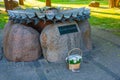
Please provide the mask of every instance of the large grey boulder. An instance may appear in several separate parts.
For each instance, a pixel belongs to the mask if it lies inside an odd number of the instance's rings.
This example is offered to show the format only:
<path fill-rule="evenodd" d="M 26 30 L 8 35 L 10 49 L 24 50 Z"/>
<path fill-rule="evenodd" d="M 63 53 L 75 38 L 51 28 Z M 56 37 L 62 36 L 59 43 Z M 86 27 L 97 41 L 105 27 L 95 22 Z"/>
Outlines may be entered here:
<path fill-rule="evenodd" d="M 40 37 L 41 47 L 42 45 L 43 54 L 45 58 L 46 59 L 51 62 L 61 62 L 65 61 L 66 56 L 67 58 L 68 51 L 69 51 L 74 48 L 80 48 L 82 47 L 81 38 L 81 29 L 80 31 L 79 27 L 76 22 L 71 22 L 73 23 L 67 22 L 63 23 L 51 24 L 45 27 L 41 33 Z M 59 27 L 61 26 L 65 27 L 64 26 L 68 25 L 72 25 L 75 24 L 78 31 L 78 32 L 69 33 L 61 35 L 59 31 Z"/>
<path fill-rule="evenodd" d="M 8 21 L 5 25 L 3 32 L 3 47 L 4 53 L 8 53 L 8 52 L 7 48 L 9 39 L 7 38 L 9 38 L 9 34 L 11 30 L 12 26 L 14 23 L 12 21 Z"/>
<path fill-rule="evenodd" d="M 82 50 L 85 52 L 91 51 L 92 50 L 92 46 L 91 35 L 91 29 L 90 24 L 88 20 L 83 20 L 85 21 L 81 21 L 77 22 L 79 27 L 81 31 L 82 37 L 82 42 L 83 46 L 82 44 Z"/>
<path fill-rule="evenodd" d="M 4 49 L 4 54 L 8 60 L 15 61 L 30 61 L 35 60 L 39 58 L 41 54 L 41 51 L 39 39 L 39 33 L 37 31 L 30 27 L 25 26 L 21 24 L 15 24 L 8 26 L 7 24 L 5 30 L 6 32 L 4 34 L 4 43 L 3 41 L 4 47 L 3 45 Z M 9 24 L 9 23 L 10 22 L 6 23 Z"/>

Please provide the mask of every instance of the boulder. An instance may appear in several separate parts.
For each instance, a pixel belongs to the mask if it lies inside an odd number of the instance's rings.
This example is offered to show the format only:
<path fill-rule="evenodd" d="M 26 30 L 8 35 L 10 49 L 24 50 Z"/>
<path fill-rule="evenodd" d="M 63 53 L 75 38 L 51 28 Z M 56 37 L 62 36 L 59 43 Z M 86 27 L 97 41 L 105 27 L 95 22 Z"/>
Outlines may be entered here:
<path fill-rule="evenodd" d="M 77 22 L 81 31 L 82 37 L 82 42 L 83 46 L 82 44 L 82 49 L 85 53 L 87 50 L 87 52 L 92 50 L 92 46 L 91 35 L 91 31 L 90 22 L 89 24 L 88 20 L 83 20 L 85 21 L 81 21 Z"/>
<path fill-rule="evenodd" d="M 11 30 L 13 23 L 12 21 L 8 21 L 5 25 L 3 33 L 3 49 L 4 53 L 8 53 L 8 49 L 7 48 L 9 39 L 7 38 L 9 38 L 9 34 Z"/>
<path fill-rule="evenodd" d="M 64 22 L 66 23 L 61 23 L 51 24 L 45 27 L 41 33 L 40 38 L 41 45 L 44 57 L 50 62 L 61 62 L 65 61 L 66 56 L 67 58 L 68 51 L 69 51 L 74 48 L 81 48 L 81 29 L 80 31 L 79 27 L 76 22 Z M 73 28 L 78 30 L 74 32 L 75 31 L 71 32 L 71 31 Z M 72 27 L 71 29 L 70 25 L 74 25 L 76 27 Z M 60 28 L 61 26 L 62 30 L 60 30 Z"/>
<path fill-rule="evenodd" d="M 39 39 L 39 33 L 37 31 L 30 27 L 25 26 L 21 24 L 14 24 L 10 26 L 8 26 L 8 24 L 10 25 L 10 22 L 8 22 L 5 29 L 3 29 L 7 32 L 5 33 L 4 34 L 4 54 L 8 60 L 19 62 L 17 61 L 30 61 L 35 60 L 39 58 L 41 54 L 41 49 Z"/>

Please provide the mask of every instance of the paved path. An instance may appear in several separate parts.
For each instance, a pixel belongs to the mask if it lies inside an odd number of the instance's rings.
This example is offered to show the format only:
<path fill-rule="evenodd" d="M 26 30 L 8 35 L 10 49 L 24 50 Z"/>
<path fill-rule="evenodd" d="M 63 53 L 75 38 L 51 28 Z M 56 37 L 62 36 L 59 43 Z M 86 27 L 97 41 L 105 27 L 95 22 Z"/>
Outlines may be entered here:
<path fill-rule="evenodd" d="M 70 71 L 66 68 L 66 64 L 64 63 L 48 63 L 46 60 L 42 59 L 37 60 L 39 61 L 29 62 L 16 62 L 18 63 L 12 62 L 8 62 L 3 56 L 3 58 L 0 62 L 0 80 L 120 80 L 120 37 L 118 37 L 108 32 L 102 31 L 104 30 L 99 30 L 95 28 L 92 28 L 92 36 L 94 48 L 93 51 L 89 52 L 91 53 L 85 56 L 81 65 L 80 72 L 78 73 L 74 73 Z M 0 34 L 0 36 L 1 38 L 2 36 L 2 34 Z M 2 56 L 2 51 L 0 51 L 0 52 Z M 0 42 L 1 41 L 3 40 L 0 38 Z M 0 47 L 2 47 L 1 45 Z"/>

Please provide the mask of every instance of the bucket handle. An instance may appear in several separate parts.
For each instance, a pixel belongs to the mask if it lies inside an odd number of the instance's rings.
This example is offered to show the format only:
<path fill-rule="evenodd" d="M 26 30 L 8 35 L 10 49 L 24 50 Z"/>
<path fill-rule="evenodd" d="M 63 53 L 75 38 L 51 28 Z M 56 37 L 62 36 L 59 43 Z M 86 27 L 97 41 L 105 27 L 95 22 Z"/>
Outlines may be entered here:
<path fill-rule="evenodd" d="M 68 53 L 68 57 L 73 51 L 78 50 L 79 52 L 79 53 L 81 56 L 82 58 L 82 50 L 79 48 L 75 48 L 71 49 Z"/>

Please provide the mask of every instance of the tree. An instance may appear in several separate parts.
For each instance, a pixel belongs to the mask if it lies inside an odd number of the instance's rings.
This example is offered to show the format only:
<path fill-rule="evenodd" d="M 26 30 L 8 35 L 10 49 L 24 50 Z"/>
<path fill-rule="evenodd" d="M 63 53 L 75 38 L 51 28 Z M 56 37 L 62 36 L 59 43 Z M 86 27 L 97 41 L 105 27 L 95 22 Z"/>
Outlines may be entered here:
<path fill-rule="evenodd" d="M 109 0 L 109 6 L 110 8 L 119 7 L 119 4 L 120 0 Z"/>
<path fill-rule="evenodd" d="M 116 0 L 109 0 L 109 7 L 111 8 L 115 7 L 115 2 L 114 1 Z"/>
<path fill-rule="evenodd" d="M 8 0 L 4 0 L 5 7 L 6 11 L 9 10 L 9 5 L 8 7 L 9 3 L 8 5 Z"/>
<path fill-rule="evenodd" d="M 120 0 L 116 0 L 115 6 L 118 7 L 120 6 L 120 4 L 119 6 Z"/>
<path fill-rule="evenodd" d="M 46 0 L 46 6 L 51 6 L 51 0 Z"/>
<path fill-rule="evenodd" d="M 9 10 L 11 10 L 17 7 L 18 7 L 18 1 L 12 0 L 4 0 L 5 7 L 6 11 Z M 24 5 L 24 0 L 19 0 L 19 4 L 22 5 Z"/>
<path fill-rule="evenodd" d="M 18 6 L 18 2 L 17 1 L 9 0 L 4 0 L 5 7 L 6 11 L 9 10 L 11 10 Z"/>
<path fill-rule="evenodd" d="M 21 5 L 24 5 L 24 0 L 19 0 L 19 4 Z"/>

